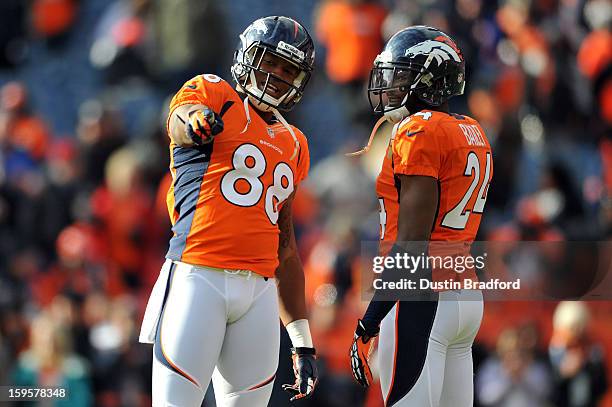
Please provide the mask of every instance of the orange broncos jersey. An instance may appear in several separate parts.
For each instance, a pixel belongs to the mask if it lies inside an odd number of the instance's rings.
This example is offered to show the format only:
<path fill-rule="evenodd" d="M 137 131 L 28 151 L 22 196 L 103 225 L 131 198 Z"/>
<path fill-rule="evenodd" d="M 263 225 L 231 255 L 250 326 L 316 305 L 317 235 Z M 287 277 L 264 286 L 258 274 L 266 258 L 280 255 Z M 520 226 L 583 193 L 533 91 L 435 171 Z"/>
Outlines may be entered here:
<path fill-rule="evenodd" d="M 224 131 L 215 137 L 214 141 L 200 147 L 182 148 L 171 142 L 170 147 L 172 183 L 167 195 L 167 201 L 173 233 L 166 258 L 191 264 L 220 268 L 251 270 L 265 277 L 273 277 L 278 263 L 278 219 L 283 203 L 306 176 L 309 168 L 309 153 L 306 138 L 297 128 L 293 127 L 299 146 L 286 128 L 280 123 L 268 125 L 249 104 L 249 124 L 242 99 L 228 83 L 217 75 L 198 75 L 186 83 L 171 101 L 169 117 L 177 107 L 187 104 L 202 104 L 223 115 Z"/>
<path fill-rule="evenodd" d="M 489 143 L 480 125 L 473 119 L 465 116 L 425 110 L 410 116 L 394 126 L 391 139 L 376 185 L 376 189 L 380 204 L 381 236 L 380 250 L 382 255 L 386 255 L 396 241 L 399 207 L 398 190 L 400 186 L 396 174 L 428 176 L 438 179 L 439 191 L 438 209 L 430 238 L 429 256 L 469 255 L 470 246 L 477 233 L 484 207 L 487 193 L 493 172 L 492 152 Z M 460 275 L 451 270 L 434 270 L 434 280 L 445 279 L 461 280 L 465 278 L 476 279 L 473 268 Z M 418 216 L 418 214 L 406 214 L 406 216 Z"/>

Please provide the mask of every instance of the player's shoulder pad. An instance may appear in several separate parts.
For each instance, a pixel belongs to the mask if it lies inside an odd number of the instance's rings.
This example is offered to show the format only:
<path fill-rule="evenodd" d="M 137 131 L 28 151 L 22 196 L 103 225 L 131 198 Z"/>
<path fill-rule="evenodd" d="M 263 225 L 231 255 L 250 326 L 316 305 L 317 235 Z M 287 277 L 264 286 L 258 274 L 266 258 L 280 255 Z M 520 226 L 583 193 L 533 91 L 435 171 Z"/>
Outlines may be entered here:
<path fill-rule="evenodd" d="M 212 74 L 201 74 L 192 78 L 186 82 L 183 86 L 184 89 L 199 90 L 205 90 L 209 92 L 217 90 L 220 91 L 225 91 L 228 89 L 232 89 L 230 84 L 218 75 Z"/>
<path fill-rule="evenodd" d="M 290 124 L 290 126 L 293 130 L 296 136 L 300 142 L 301 144 L 306 143 L 307 143 L 307 138 L 305 134 L 298 128 L 293 125 Z"/>
<path fill-rule="evenodd" d="M 412 137 L 421 133 L 434 133 L 435 129 L 437 128 L 440 121 L 444 117 L 442 113 L 433 111 L 424 110 L 411 115 L 405 118 L 399 123 L 394 126 L 393 131 L 393 135 L 396 136 Z"/>
<path fill-rule="evenodd" d="M 302 145 L 307 143 L 307 138 L 301 130 L 295 126 L 291 124 L 289 124 L 289 125 L 293 131 L 293 132 L 298 140 Z M 273 128 L 275 133 L 280 134 L 285 134 L 288 136 L 290 136 L 289 130 L 281 123 L 280 122 L 276 122 L 272 127 Z"/>
<path fill-rule="evenodd" d="M 408 116 L 394 126 L 393 130 L 393 134 L 395 138 L 404 137 L 412 137 L 417 134 L 426 132 L 427 128 L 427 124 L 417 119 L 413 118 L 413 116 Z"/>
<path fill-rule="evenodd" d="M 290 126 L 294 133 L 298 141 L 300 146 L 299 150 L 298 163 L 303 162 L 303 157 L 310 157 L 308 142 L 307 138 L 303 132 L 294 125 L 290 124 Z"/>

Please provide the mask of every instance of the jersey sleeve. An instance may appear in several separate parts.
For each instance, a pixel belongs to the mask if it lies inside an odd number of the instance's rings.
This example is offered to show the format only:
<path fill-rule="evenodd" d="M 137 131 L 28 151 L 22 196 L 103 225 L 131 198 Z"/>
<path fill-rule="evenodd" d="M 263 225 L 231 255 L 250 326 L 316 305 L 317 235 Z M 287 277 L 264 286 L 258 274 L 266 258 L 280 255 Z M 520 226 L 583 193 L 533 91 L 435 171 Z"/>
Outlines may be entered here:
<path fill-rule="evenodd" d="M 309 171 L 310 163 L 310 156 L 308 144 L 307 140 L 304 134 L 297 128 L 293 127 L 297 137 L 300 144 L 300 149 L 298 155 L 297 171 L 294 184 L 297 186 L 300 182 L 306 179 Z"/>
<path fill-rule="evenodd" d="M 189 104 L 199 104 L 206 105 L 214 111 L 218 113 L 228 97 L 228 88 L 231 89 L 230 85 L 225 81 L 216 75 L 204 74 L 206 75 L 199 75 L 187 81 L 173 97 L 170 103 L 167 124 L 167 129 L 169 132 L 169 120 L 174 110 L 181 106 Z"/>
<path fill-rule="evenodd" d="M 420 120 L 411 119 L 401 123 L 396 130 L 396 134 L 392 142 L 393 158 L 393 169 L 395 174 L 429 176 L 439 179 L 441 163 L 441 151 L 438 138 L 435 133 L 435 125 L 427 124 Z"/>

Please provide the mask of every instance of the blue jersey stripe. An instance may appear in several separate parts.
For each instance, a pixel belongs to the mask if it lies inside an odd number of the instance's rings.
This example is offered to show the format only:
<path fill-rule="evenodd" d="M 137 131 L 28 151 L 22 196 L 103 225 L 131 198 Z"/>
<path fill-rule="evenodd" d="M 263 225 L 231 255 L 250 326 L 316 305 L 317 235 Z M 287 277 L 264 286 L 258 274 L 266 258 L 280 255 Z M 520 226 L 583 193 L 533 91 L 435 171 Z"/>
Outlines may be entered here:
<path fill-rule="evenodd" d="M 180 261 L 186 245 L 188 236 L 190 232 L 198 201 L 202 182 L 208 168 L 212 151 L 213 142 L 198 148 L 190 148 L 174 147 L 172 152 L 175 171 L 174 190 L 174 208 L 179 216 L 172 229 L 174 236 L 170 239 L 169 249 L 166 257 L 176 261 Z"/>

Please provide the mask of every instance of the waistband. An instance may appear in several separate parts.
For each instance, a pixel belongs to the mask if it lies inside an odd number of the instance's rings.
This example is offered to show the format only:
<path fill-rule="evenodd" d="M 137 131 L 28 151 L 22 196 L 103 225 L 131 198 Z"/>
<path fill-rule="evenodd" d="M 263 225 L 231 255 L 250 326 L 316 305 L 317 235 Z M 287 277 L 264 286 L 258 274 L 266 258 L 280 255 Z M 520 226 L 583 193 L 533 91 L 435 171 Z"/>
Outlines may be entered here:
<path fill-rule="evenodd" d="M 267 280 L 269 278 L 261 276 L 261 275 L 250 270 L 240 269 L 226 269 L 208 266 L 190 264 L 178 261 L 171 261 L 177 265 L 184 265 L 192 268 L 198 271 L 213 271 L 227 274 L 237 276 L 242 276 L 248 279 L 252 277 L 263 278 Z"/>

